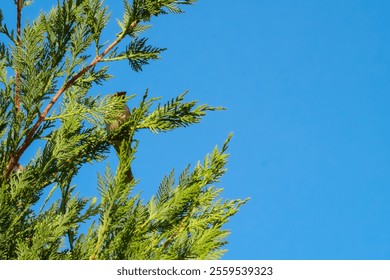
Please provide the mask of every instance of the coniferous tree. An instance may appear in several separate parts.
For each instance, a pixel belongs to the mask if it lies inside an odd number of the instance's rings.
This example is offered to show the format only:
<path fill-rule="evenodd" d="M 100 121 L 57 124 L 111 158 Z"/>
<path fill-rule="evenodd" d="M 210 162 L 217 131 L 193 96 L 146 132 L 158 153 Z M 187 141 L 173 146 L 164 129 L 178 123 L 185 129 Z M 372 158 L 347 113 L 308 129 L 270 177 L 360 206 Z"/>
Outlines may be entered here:
<path fill-rule="evenodd" d="M 192 4 L 195 0 L 143 0 L 123 1 L 123 19 L 118 22 L 118 33 L 107 43 L 101 41 L 101 35 L 109 20 L 109 12 L 102 0 L 58 0 L 49 12 L 41 12 L 37 18 L 22 25 L 22 11 L 31 1 L 14 0 L 17 14 L 16 29 L 9 28 L 0 12 L 0 133 L 0 259 L 217 259 L 224 253 L 228 231 L 222 227 L 246 200 L 223 200 L 220 196 L 222 189 L 214 186 L 224 173 L 228 156 L 226 151 L 230 136 L 220 149 L 216 148 L 192 169 L 188 167 L 178 176 L 172 172 L 156 188 L 156 195 L 145 203 L 133 189 L 137 181 L 131 174 L 131 165 L 139 143 L 134 137 L 139 131 L 164 132 L 198 123 L 207 112 L 222 109 L 184 100 L 186 92 L 161 105 L 158 98 L 150 98 L 146 89 L 140 104 L 129 109 L 126 104 L 133 96 L 127 96 L 123 93 L 106 93 L 97 96 L 92 94 L 91 88 L 112 79 L 108 68 L 120 60 L 127 60 L 134 71 L 139 71 L 152 60 L 158 59 L 164 49 L 149 45 L 142 33 L 151 27 L 151 18 L 167 14 L 182 13 L 182 6 Z M 99 198 L 86 198 L 77 194 L 77 187 L 71 182 L 86 163 L 104 161 L 111 145 L 115 146 L 120 161 L 115 171 L 108 166 L 105 172 L 98 177 Z M 20 162 L 21 158 L 32 151 L 36 154 L 22 166 Z M 88 230 L 80 230 L 81 224 L 88 224 Z M 59 190 L 60 196 L 53 198 L 53 193 Z"/>

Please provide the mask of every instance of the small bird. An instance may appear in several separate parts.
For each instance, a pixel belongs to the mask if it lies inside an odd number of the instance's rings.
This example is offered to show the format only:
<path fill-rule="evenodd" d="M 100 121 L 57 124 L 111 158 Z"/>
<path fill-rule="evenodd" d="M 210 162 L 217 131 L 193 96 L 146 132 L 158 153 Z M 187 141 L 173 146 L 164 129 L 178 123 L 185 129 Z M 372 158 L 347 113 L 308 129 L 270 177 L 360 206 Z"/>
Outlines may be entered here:
<path fill-rule="evenodd" d="M 129 107 L 125 104 L 121 113 L 117 119 L 108 123 L 106 123 L 106 129 L 107 133 L 110 133 L 116 130 L 128 120 L 130 116 L 130 111 Z M 124 139 L 116 139 L 112 141 L 112 144 L 116 151 L 119 157 L 121 144 Z M 129 183 L 134 179 L 130 166 L 128 170 L 126 173 L 126 178 L 128 183 Z M 126 94 L 126 92 L 117 92 L 111 97 L 116 98 L 124 98 Z"/>
<path fill-rule="evenodd" d="M 14 167 L 13 172 L 17 174 L 21 174 L 24 170 L 24 168 L 20 163 L 16 163 L 18 164 Z"/>

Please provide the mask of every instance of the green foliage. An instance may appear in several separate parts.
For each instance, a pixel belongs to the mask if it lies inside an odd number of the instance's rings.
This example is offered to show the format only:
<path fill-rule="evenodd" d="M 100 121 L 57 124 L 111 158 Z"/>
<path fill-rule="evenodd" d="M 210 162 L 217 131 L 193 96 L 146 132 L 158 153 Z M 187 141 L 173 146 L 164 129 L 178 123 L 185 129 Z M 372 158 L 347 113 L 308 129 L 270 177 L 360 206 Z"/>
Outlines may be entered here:
<path fill-rule="evenodd" d="M 124 1 L 123 19 L 118 21 L 119 31 L 111 42 L 101 43 L 101 35 L 109 20 L 109 12 L 101 0 L 62 0 L 47 13 L 42 12 L 33 22 L 28 21 L 20 30 L 11 30 L 0 13 L 0 52 L 0 259 L 217 259 L 224 253 L 229 231 L 222 228 L 246 200 L 221 200 L 222 189 L 215 186 L 226 171 L 228 138 L 221 149 L 216 148 L 191 170 L 188 166 L 177 179 L 174 172 L 164 178 L 155 196 L 145 203 L 134 190 L 137 180 L 128 181 L 126 174 L 131 167 L 139 142 L 134 138 L 139 131 L 145 129 L 155 133 L 164 132 L 198 123 L 207 112 L 224 109 L 207 105 L 198 105 L 198 101 L 185 101 L 186 92 L 165 103 L 159 103 L 159 98 L 149 98 L 147 89 L 140 104 L 129 109 L 130 115 L 124 124 L 117 130 L 107 133 L 104 126 L 121 116 L 123 108 L 132 97 L 112 98 L 115 94 L 90 95 L 95 85 L 104 84 L 111 79 L 110 68 L 117 60 L 128 60 L 133 71 L 140 71 L 152 60 L 156 60 L 164 49 L 148 45 L 148 39 L 140 36 L 151 27 L 151 18 L 161 15 L 183 13 L 182 6 L 194 3 L 194 0 L 142 0 Z M 98 175 L 99 198 L 86 198 L 77 193 L 73 181 L 82 167 L 89 163 L 105 161 L 112 142 L 121 139 L 118 166 L 114 172 L 108 164 L 105 174 Z M 20 4 L 18 15 L 22 17 L 22 9 L 33 2 L 18 0 L 14 4 Z M 34 154 L 34 158 L 28 159 L 27 154 Z M 24 167 L 18 163 L 23 159 Z"/>

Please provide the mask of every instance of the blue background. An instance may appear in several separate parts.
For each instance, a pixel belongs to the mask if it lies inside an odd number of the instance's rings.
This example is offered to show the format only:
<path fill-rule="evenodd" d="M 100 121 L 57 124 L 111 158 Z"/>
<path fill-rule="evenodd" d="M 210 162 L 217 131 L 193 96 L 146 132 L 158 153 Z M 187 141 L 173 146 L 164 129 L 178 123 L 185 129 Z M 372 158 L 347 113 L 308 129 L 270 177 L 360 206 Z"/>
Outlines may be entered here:
<path fill-rule="evenodd" d="M 178 173 L 189 163 L 193 165 L 217 144 L 221 145 L 230 132 L 234 132 L 229 151 L 228 171 L 219 185 L 224 188 L 223 197 L 228 198 L 252 198 L 225 227 L 232 230 L 224 259 L 390 259 L 390 151 L 389 68 L 390 2 L 380 0 L 330 1 L 296 0 L 214 0 L 200 1 L 191 7 L 185 7 L 186 14 L 159 17 L 152 22 L 156 25 L 146 34 L 153 45 L 169 48 L 163 55 L 163 59 L 146 66 L 142 73 L 131 72 L 126 62 L 113 65 L 114 80 L 103 87 L 96 88 L 94 93 L 107 93 L 123 90 L 140 95 L 133 101 L 135 105 L 147 87 L 151 96 L 163 96 L 165 101 L 189 89 L 187 100 L 197 99 L 202 103 L 227 107 L 228 111 L 212 112 L 200 124 L 166 134 L 155 135 L 145 132 L 139 134 L 140 146 L 133 168 L 136 176 L 142 179 L 135 191 L 143 190 L 143 199 L 148 199 L 156 190 L 162 178 L 174 168 Z M 103 172 L 106 162 L 85 167 L 75 182 L 83 194 L 96 195 L 96 172 Z M 112 11 L 112 22 L 104 36 L 110 42 L 118 31 L 114 18 L 121 18 L 122 1 L 106 1 Z M 34 17 L 40 10 L 49 8 L 55 1 L 36 0 L 33 5 L 25 9 L 25 17 Z M 0 4 L 8 21 L 14 19 L 13 1 Z M 115 155 L 108 159 L 115 168 Z"/>

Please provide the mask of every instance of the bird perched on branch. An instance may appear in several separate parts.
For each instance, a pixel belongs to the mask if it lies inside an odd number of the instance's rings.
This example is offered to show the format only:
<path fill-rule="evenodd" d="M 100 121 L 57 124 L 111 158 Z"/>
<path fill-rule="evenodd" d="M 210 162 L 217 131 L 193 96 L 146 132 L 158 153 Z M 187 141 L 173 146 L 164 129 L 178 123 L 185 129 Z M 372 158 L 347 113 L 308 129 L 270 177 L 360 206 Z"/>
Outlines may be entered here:
<path fill-rule="evenodd" d="M 18 164 L 14 167 L 13 172 L 17 174 L 21 174 L 24 170 L 24 168 L 20 163 L 16 163 Z"/>
<path fill-rule="evenodd" d="M 122 110 L 117 119 L 110 122 L 111 123 L 106 123 L 106 129 L 107 133 L 111 133 L 120 128 L 121 124 L 122 125 L 129 119 L 130 115 L 130 111 L 129 107 L 125 104 Z M 112 144 L 116 151 L 119 157 L 122 140 L 123 141 L 125 141 L 129 139 L 125 139 L 121 138 L 122 139 L 114 139 L 112 140 Z M 130 167 L 129 167 L 126 173 L 126 178 L 128 183 L 132 181 L 133 179 L 134 178 Z M 114 98 L 125 98 L 126 92 L 117 92 L 111 97 Z M 121 137 L 120 135 L 117 137 Z"/>

